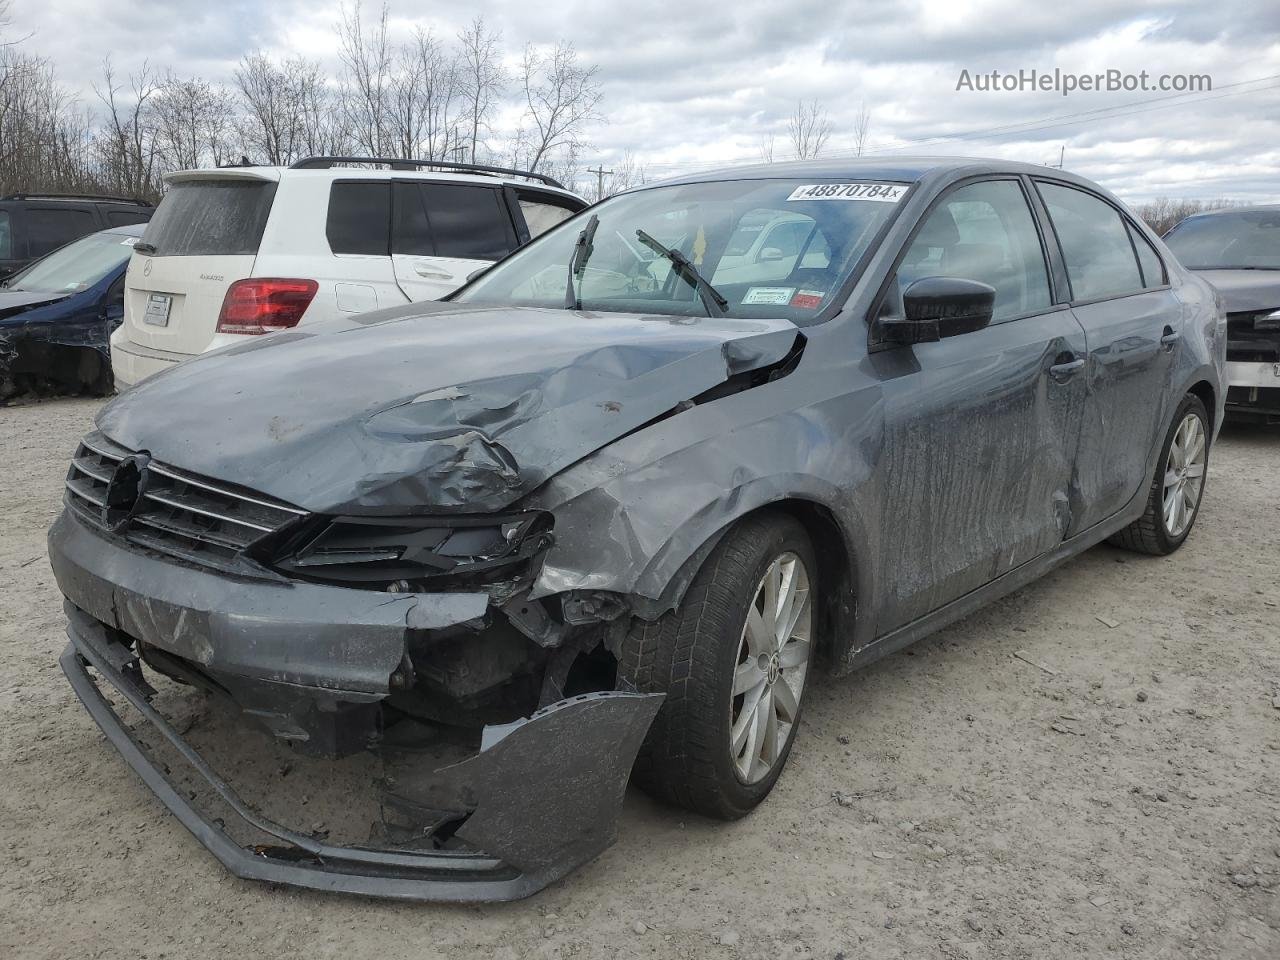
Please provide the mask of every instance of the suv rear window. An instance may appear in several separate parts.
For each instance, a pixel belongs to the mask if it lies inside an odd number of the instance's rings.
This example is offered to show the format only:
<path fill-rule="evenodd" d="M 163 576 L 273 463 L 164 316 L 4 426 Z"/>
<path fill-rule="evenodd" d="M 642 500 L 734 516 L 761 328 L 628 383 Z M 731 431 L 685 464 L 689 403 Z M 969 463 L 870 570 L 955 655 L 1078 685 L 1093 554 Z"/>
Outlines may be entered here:
<path fill-rule="evenodd" d="M 270 181 L 228 180 L 186 181 L 174 184 L 160 202 L 145 231 L 143 241 L 156 247 L 156 256 L 251 255 L 257 254 L 277 185 Z"/>

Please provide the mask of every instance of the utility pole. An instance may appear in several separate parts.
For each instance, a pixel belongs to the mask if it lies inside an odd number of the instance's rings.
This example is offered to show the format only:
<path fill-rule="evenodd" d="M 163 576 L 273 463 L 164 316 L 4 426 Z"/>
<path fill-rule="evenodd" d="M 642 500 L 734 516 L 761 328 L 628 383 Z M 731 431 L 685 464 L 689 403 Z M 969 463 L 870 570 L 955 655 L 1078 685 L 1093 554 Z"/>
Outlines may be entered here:
<path fill-rule="evenodd" d="M 613 176 L 614 170 L 604 170 L 600 164 L 597 168 L 587 168 L 587 172 L 596 174 L 598 182 L 597 197 L 597 201 L 603 198 L 603 176 L 608 175 Z"/>

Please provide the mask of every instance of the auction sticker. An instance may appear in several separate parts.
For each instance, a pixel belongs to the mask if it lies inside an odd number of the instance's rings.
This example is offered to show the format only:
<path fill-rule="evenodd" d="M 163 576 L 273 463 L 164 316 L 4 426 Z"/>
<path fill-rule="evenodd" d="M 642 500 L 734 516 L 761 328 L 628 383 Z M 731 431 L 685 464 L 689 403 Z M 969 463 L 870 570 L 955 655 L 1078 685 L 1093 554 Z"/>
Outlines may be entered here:
<path fill-rule="evenodd" d="M 904 195 L 908 188 L 905 184 L 861 182 L 863 183 L 828 183 L 797 186 L 786 201 L 829 200 L 896 202 Z"/>
<path fill-rule="evenodd" d="M 796 287 L 750 287 L 742 299 L 742 304 L 762 304 L 783 305 L 788 304 Z"/>

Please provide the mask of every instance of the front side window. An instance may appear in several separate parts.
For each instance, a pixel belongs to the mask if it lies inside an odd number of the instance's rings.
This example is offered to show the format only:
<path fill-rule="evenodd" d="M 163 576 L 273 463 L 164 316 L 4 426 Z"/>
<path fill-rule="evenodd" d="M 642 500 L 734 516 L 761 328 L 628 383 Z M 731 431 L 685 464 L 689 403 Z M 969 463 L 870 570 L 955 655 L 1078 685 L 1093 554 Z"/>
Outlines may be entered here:
<path fill-rule="evenodd" d="M 125 263 L 132 253 L 137 238 L 107 233 L 95 233 L 81 238 L 48 255 L 7 280 L 7 289 L 41 293 L 75 293 L 94 285 Z"/>
<path fill-rule="evenodd" d="M 1125 221 L 1118 211 L 1100 198 L 1081 190 L 1056 184 L 1040 182 L 1037 186 L 1047 208 L 1062 251 L 1074 301 L 1085 301 L 1132 294 L 1144 288 L 1143 279 Z"/>
<path fill-rule="evenodd" d="M 1051 301 L 1047 269 L 1036 225 L 1022 190 L 1015 180 L 996 180 L 965 185 L 949 193 L 928 214 L 898 267 L 898 292 L 904 291 L 917 279 L 941 276 L 974 280 L 992 286 L 996 292 L 992 319 L 996 322 L 1049 309 Z"/>
<path fill-rule="evenodd" d="M 1280 270 L 1280 209 L 1222 213 L 1193 217 L 1182 221 L 1164 236 L 1164 241 L 1183 264 L 1192 269 L 1253 269 Z"/>
<path fill-rule="evenodd" d="M 427 182 L 420 186 L 434 241 L 435 255 L 440 257 L 482 260 L 497 260 L 505 256 L 517 246 L 514 228 L 501 194 L 494 188 L 445 183 Z"/>
<path fill-rule="evenodd" d="M 270 181 L 239 179 L 210 179 L 177 182 L 170 187 L 149 221 L 142 240 L 156 248 L 155 256 L 256 255 L 275 194 L 276 184 Z"/>
<path fill-rule="evenodd" d="M 12 258 L 12 244 L 11 223 L 10 214 L 6 211 L 0 211 L 0 259 L 8 259 Z"/>
<path fill-rule="evenodd" d="M 525 306 L 565 307 L 571 259 L 583 230 L 595 219 L 594 238 L 579 256 L 571 288 L 584 311 L 704 316 L 712 310 L 685 271 L 674 270 L 667 250 L 684 257 L 727 303 L 723 312 L 732 317 L 784 317 L 800 324 L 815 322 L 836 296 L 906 192 L 905 184 L 830 181 L 825 183 L 781 178 L 718 181 L 647 188 L 616 196 L 576 216 L 568 225 L 530 243 L 457 295 L 459 301 Z"/>

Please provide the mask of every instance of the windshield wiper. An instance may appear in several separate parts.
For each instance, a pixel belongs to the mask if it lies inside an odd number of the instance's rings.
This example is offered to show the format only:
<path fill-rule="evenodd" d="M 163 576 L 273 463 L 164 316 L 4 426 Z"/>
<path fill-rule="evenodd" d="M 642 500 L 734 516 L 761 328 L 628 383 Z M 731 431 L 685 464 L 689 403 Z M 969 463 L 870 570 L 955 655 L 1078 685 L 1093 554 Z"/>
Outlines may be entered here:
<path fill-rule="evenodd" d="M 599 217 L 593 213 L 585 226 L 580 232 L 570 259 L 564 305 L 566 310 L 582 310 L 582 305 L 579 291 L 587 262 L 593 251 L 593 239 L 599 224 Z M 578 284 L 575 288 L 575 278 Z"/>
<path fill-rule="evenodd" d="M 639 240 L 657 254 L 670 261 L 676 273 L 693 286 L 701 298 L 709 316 L 725 316 L 729 303 L 698 271 L 691 261 L 680 251 L 666 246 L 641 229 L 636 229 L 636 235 Z"/>

